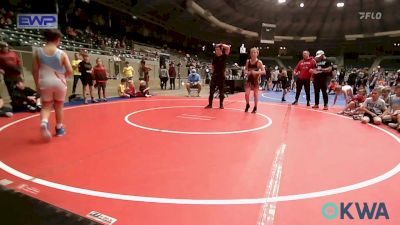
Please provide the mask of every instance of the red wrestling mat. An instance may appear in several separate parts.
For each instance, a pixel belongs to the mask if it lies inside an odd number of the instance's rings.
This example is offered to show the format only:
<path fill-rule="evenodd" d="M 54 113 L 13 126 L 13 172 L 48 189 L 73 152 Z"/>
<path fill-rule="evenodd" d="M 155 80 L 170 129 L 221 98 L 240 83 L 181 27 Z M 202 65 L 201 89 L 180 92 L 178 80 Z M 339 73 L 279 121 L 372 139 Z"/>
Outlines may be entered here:
<path fill-rule="evenodd" d="M 287 105 L 260 103 L 258 114 L 244 113 L 242 98 L 234 96 L 226 100 L 225 110 L 215 109 L 205 111 L 206 99 L 188 99 L 156 98 L 122 101 L 67 108 L 65 112 L 66 137 L 55 138 L 49 143 L 44 143 L 39 139 L 39 115 L 21 114 L 11 119 L 0 121 L 0 184 L 84 216 L 93 211 L 99 212 L 111 218 L 107 224 L 197 225 L 212 224 L 275 224 L 279 225 L 290 224 L 400 224 L 400 215 L 396 213 L 400 206 L 398 189 L 400 164 L 399 135 L 386 130 L 367 125 L 331 113 L 308 109 L 303 106 L 292 107 Z M 328 220 L 322 213 L 323 205 L 328 202 L 337 204 L 353 202 L 366 203 L 371 207 L 374 202 L 384 203 L 390 220 L 381 215 L 378 220 L 360 219 L 354 204 L 350 210 L 354 220 L 338 217 Z"/>

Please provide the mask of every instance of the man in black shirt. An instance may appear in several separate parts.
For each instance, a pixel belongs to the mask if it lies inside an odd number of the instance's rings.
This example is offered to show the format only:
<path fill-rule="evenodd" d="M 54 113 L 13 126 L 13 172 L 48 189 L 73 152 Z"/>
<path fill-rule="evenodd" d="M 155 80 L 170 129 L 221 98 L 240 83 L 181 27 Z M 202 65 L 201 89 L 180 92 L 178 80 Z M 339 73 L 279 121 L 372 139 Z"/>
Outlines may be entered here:
<path fill-rule="evenodd" d="M 220 109 L 224 109 L 223 103 L 225 91 L 224 85 L 225 81 L 225 72 L 227 56 L 229 55 L 230 51 L 230 46 L 220 43 L 222 44 L 217 44 L 215 47 L 215 56 L 212 63 L 213 68 L 213 72 L 211 80 L 210 88 L 209 103 L 205 108 L 208 109 L 208 108 L 212 108 L 212 103 L 214 94 L 217 87 L 218 87 L 220 100 Z"/>
<path fill-rule="evenodd" d="M 89 86 L 89 91 L 91 98 L 92 103 L 96 103 L 98 101 L 94 99 L 93 92 L 93 83 L 92 70 L 92 66 L 89 60 L 89 56 L 86 52 L 82 54 L 83 58 L 83 62 L 82 60 L 78 65 L 78 69 L 81 73 L 81 79 L 83 88 L 83 92 L 84 104 L 88 104 L 88 102 L 86 98 L 86 87 Z"/>
<path fill-rule="evenodd" d="M 332 74 L 332 64 L 326 57 L 324 51 L 320 50 L 316 53 L 315 61 L 316 59 L 316 66 L 317 68 L 314 73 L 314 81 L 313 79 L 315 98 L 315 105 L 311 108 L 319 108 L 319 105 L 320 91 L 322 92 L 324 103 L 324 110 L 328 110 L 328 96 L 327 91 L 328 79 L 331 78 Z"/>
<path fill-rule="evenodd" d="M 344 69 L 341 69 L 339 76 L 339 85 L 344 85 L 345 71 Z"/>
<path fill-rule="evenodd" d="M 357 76 L 357 69 L 354 68 L 349 75 L 347 81 L 347 85 L 349 85 L 353 87 L 354 85 L 355 87 Z"/>

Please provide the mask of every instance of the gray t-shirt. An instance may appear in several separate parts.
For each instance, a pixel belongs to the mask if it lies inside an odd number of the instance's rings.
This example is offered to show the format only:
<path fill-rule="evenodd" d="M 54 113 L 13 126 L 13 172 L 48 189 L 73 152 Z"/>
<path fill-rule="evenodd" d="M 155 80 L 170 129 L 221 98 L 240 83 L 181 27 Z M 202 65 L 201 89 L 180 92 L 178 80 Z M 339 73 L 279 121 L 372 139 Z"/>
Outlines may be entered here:
<path fill-rule="evenodd" d="M 379 98 L 378 100 L 374 102 L 371 97 L 369 98 L 367 98 L 363 104 L 363 106 L 367 108 L 370 111 L 378 115 L 381 115 L 386 109 L 385 101 Z"/>
<path fill-rule="evenodd" d="M 389 107 L 390 101 L 390 94 L 386 99 L 382 97 L 384 96 L 382 95 L 381 94 L 380 98 L 385 101 L 385 106 L 388 107 Z"/>
<path fill-rule="evenodd" d="M 162 69 L 160 69 L 159 74 L 160 78 L 168 78 L 169 77 L 168 72 L 168 70 L 164 68 Z"/>
<path fill-rule="evenodd" d="M 389 104 L 392 111 L 400 110 L 400 97 L 398 97 L 395 95 L 391 95 L 389 99 Z"/>

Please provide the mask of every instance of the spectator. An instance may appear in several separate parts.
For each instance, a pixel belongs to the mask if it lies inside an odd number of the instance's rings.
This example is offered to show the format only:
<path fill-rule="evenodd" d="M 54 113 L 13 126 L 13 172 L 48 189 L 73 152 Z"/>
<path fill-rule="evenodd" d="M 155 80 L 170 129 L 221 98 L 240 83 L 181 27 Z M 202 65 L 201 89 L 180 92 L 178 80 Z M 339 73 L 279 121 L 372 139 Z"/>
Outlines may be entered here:
<path fill-rule="evenodd" d="M 344 83 L 345 73 L 345 69 L 341 69 L 340 71 L 339 78 L 339 85 L 343 85 Z"/>
<path fill-rule="evenodd" d="M 378 86 L 375 86 L 382 89 L 386 86 L 386 82 L 384 78 L 385 77 L 380 77 L 377 82 L 376 85 Z"/>
<path fill-rule="evenodd" d="M 362 106 L 361 106 L 360 110 L 364 111 L 364 115 L 360 122 L 365 123 L 372 122 L 376 125 L 380 125 L 382 121 L 381 115 L 382 115 L 384 111 L 388 108 L 386 108 L 384 100 L 380 99 L 379 96 L 380 94 L 378 89 L 374 89 L 371 93 L 371 97 L 366 99 Z"/>
<path fill-rule="evenodd" d="M 281 85 L 283 92 L 281 101 L 284 102 L 286 101 L 285 97 L 288 92 L 290 88 L 290 83 L 291 83 L 288 77 L 288 73 L 286 69 L 282 69 L 281 75 L 280 79 Z"/>
<path fill-rule="evenodd" d="M 171 89 L 175 90 L 175 85 L 176 71 L 174 63 L 172 62 L 169 67 L 169 71 L 170 83 L 170 90 L 173 90 Z"/>
<path fill-rule="evenodd" d="M 389 86 L 385 86 L 387 87 L 382 88 L 381 93 L 383 94 L 379 97 L 385 101 L 386 108 L 387 107 L 389 107 L 390 101 L 389 102 L 390 97 L 391 89 Z"/>
<path fill-rule="evenodd" d="M 0 16 L 0 28 L 6 28 L 4 27 L 8 24 L 6 24 L 6 19 L 4 17 Z"/>
<path fill-rule="evenodd" d="M 139 88 L 139 92 L 136 93 L 136 97 L 151 97 L 151 96 L 149 92 L 150 88 L 149 88 L 147 83 L 143 80 L 141 82 L 140 80 Z"/>
<path fill-rule="evenodd" d="M 22 63 L 18 55 L 18 54 L 13 51 L 10 50 L 8 44 L 5 42 L 0 42 L 0 74 L 3 74 L 4 80 L 10 97 L 12 93 L 16 83 L 21 77 L 22 65 Z"/>
<path fill-rule="evenodd" d="M 148 85 L 149 81 L 149 73 L 151 70 L 151 68 L 147 67 L 146 68 L 145 62 L 146 64 L 145 60 L 142 59 L 140 63 L 140 66 L 138 70 L 139 76 L 139 80 L 141 80 L 142 82 L 142 80 L 146 82 L 146 85 Z"/>
<path fill-rule="evenodd" d="M 293 69 L 289 66 L 287 70 L 287 74 L 289 85 L 289 89 L 287 90 L 288 92 L 290 88 L 291 90 L 292 88 L 293 73 Z M 264 89 L 265 91 L 265 88 Z"/>
<path fill-rule="evenodd" d="M 128 87 L 127 89 L 126 84 L 127 80 L 124 78 L 122 78 L 118 87 L 118 93 L 119 97 L 125 98 L 129 98 L 131 96 L 127 93 L 128 89 Z"/>
<path fill-rule="evenodd" d="M 11 117 L 13 116 L 12 109 L 8 107 L 4 106 L 4 102 L 1 96 L 0 97 L 0 117 Z"/>
<path fill-rule="evenodd" d="M 388 76 L 388 82 L 390 87 L 391 87 L 395 86 L 396 82 L 397 76 L 395 72 L 390 72 Z"/>
<path fill-rule="evenodd" d="M 84 104 L 88 104 L 88 102 L 86 98 L 86 91 L 88 85 L 91 98 L 91 102 L 93 103 L 97 103 L 97 100 L 94 99 L 93 92 L 93 84 L 92 69 L 92 65 L 91 65 L 89 60 L 89 56 L 87 53 L 83 53 L 82 55 L 83 57 L 83 61 L 80 62 L 78 66 L 79 70 L 81 73 L 81 79 L 83 87 L 83 92 Z"/>
<path fill-rule="evenodd" d="M 104 66 L 103 65 L 102 60 L 99 58 L 97 58 L 96 61 L 96 65 L 93 69 L 93 76 L 96 82 L 96 86 L 98 90 L 98 93 L 99 101 L 103 101 L 106 102 L 107 100 L 105 92 L 107 80 L 107 72 Z M 103 98 L 101 98 L 101 93 L 103 94 Z"/>
<path fill-rule="evenodd" d="M 272 87 L 272 92 L 275 87 L 277 88 L 274 90 L 279 91 L 279 68 L 274 68 L 276 69 L 271 72 L 271 77 L 273 86 Z"/>
<path fill-rule="evenodd" d="M 374 89 L 376 84 L 377 84 L 377 82 L 379 78 L 379 74 L 377 69 L 374 69 L 373 73 L 372 73 L 368 83 L 369 83 L 369 87 L 370 91 Z"/>
<path fill-rule="evenodd" d="M 355 93 L 356 89 L 355 84 L 356 86 L 357 75 L 358 77 L 357 69 L 354 68 L 350 74 L 347 80 L 347 85 L 351 86 L 353 91 L 353 95 Z"/>
<path fill-rule="evenodd" d="M 161 89 L 162 89 L 166 90 L 167 86 L 168 78 L 169 80 L 169 75 L 168 71 L 165 67 L 165 65 L 161 65 L 159 73 L 160 83 Z"/>
<path fill-rule="evenodd" d="M 368 68 L 364 68 L 363 72 L 361 72 L 361 78 L 360 76 L 361 82 L 361 84 L 359 88 L 365 89 L 367 88 L 368 78 L 369 77 L 368 72 Z"/>
<path fill-rule="evenodd" d="M 10 10 L 6 13 L 5 18 L 6 20 L 8 25 L 11 25 L 12 23 L 12 21 L 15 17 L 15 15 L 13 11 Z"/>
<path fill-rule="evenodd" d="M 69 38 L 74 39 L 76 38 L 78 34 L 77 33 L 72 27 L 69 26 L 66 28 L 66 32 Z"/>
<path fill-rule="evenodd" d="M 7 18 L 6 21 L 6 25 L 12 25 L 13 23 L 11 18 Z"/>
<path fill-rule="evenodd" d="M 106 46 L 107 48 L 106 43 L 104 39 L 101 39 L 100 42 L 100 46 L 101 50 L 106 50 Z"/>
<path fill-rule="evenodd" d="M 123 69 L 123 74 L 124 78 L 129 79 L 127 80 L 132 79 L 133 79 L 134 73 L 134 69 L 131 65 L 130 67 L 128 60 L 127 62 L 126 60 L 125 65 Z"/>
<path fill-rule="evenodd" d="M 24 82 L 21 77 L 16 83 L 16 86 L 12 93 L 11 97 L 12 101 L 11 104 L 15 112 L 16 111 L 25 111 L 34 112 L 39 111 L 41 110 L 41 106 L 40 95 L 34 90 L 28 87 L 26 87 Z"/>
<path fill-rule="evenodd" d="M 262 73 L 264 74 L 261 74 L 260 79 L 259 90 L 264 90 L 265 88 L 264 89 L 265 85 L 266 77 L 266 73 Z M 265 71 L 265 67 L 264 65 L 264 69 Z"/>
<path fill-rule="evenodd" d="M 199 98 L 201 90 L 200 76 L 196 71 L 196 69 L 192 69 L 191 72 L 188 77 L 188 81 L 186 85 L 186 88 L 188 92 L 188 97 L 190 97 L 190 93 L 192 88 L 195 89 L 193 88 L 197 89 L 198 94 L 197 95 Z"/>
<path fill-rule="evenodd" d="M 73 85 L 72 94 L 75 94 L 76 88 L 78 82 L 81 77 L 80 78 L 81 72 L 80 74 L 78 66 L 81 61 L 79 53 L 75 53 L 74 56 L 74 58 L 71 63 L 73 70 L 73 77 L 74 75 Z"/>
<path fill-rule="evenodd" d="M 136 92 L 133 80 L 128 80 L 128 85 L 125 91 L 125 93 L 129 95 L 129 97 L 134 98 L 132 97 L 136 97 Z"/>
<path fill-rule="evenodd" d="M 290 89 L 292 91 L 296 89 L 297 77 L 296 75 L 293 76 L 294 71 L 292 68 L 292 77 Z M 267 86 L 268 84 L 268 77 L 267 79 Z M 269 90 L 269 89 L 270 88 L 266 89 Z"/>
<path fill-rule="evenodd" d="M 384 122 L 389 122 L 389 125 L 391 128 L 398 129 L 396 130 L 400 132 L 400 85 L 397 85 L 394 90 L 395 94 L 390 96 L 389 102 L 390 102 L 388 109 L 383 113 L 382 117 Z"/>

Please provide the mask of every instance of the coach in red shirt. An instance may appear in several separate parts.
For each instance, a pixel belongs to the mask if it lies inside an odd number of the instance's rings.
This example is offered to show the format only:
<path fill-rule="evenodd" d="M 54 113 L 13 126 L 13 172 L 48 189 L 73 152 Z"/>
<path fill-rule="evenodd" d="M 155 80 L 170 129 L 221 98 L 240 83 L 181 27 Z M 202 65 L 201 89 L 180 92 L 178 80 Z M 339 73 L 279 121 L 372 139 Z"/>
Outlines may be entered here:
<path fill-rule="evenodd" d="M 9 50 L 9 45 L 5 42 L 0 42 L 0 74 L 3 74 L 5 83 L 10 97 L 17 81 L 21 76 L 22 67 L 22 63 L 17 53 L 14 52 Z"/>
<path fill-rule="evenodd" d="M 298 101 L 303 85 L 306 93 L 307 102 L 307 106 L 310 106 L 310 81 L 312 74 L 312 69 L 316 69 L 316 63 L 314 59 L 310 58 L 310 54 L 309 51 L 303 51 L 303 59 L 299 61 L 297 65 L 294 70 L 294 73 L 296 77 L 297 75 L 296 88 L 296 94 L 295 101 L 291 104 L 293 105 L 298 105 Z"/>

